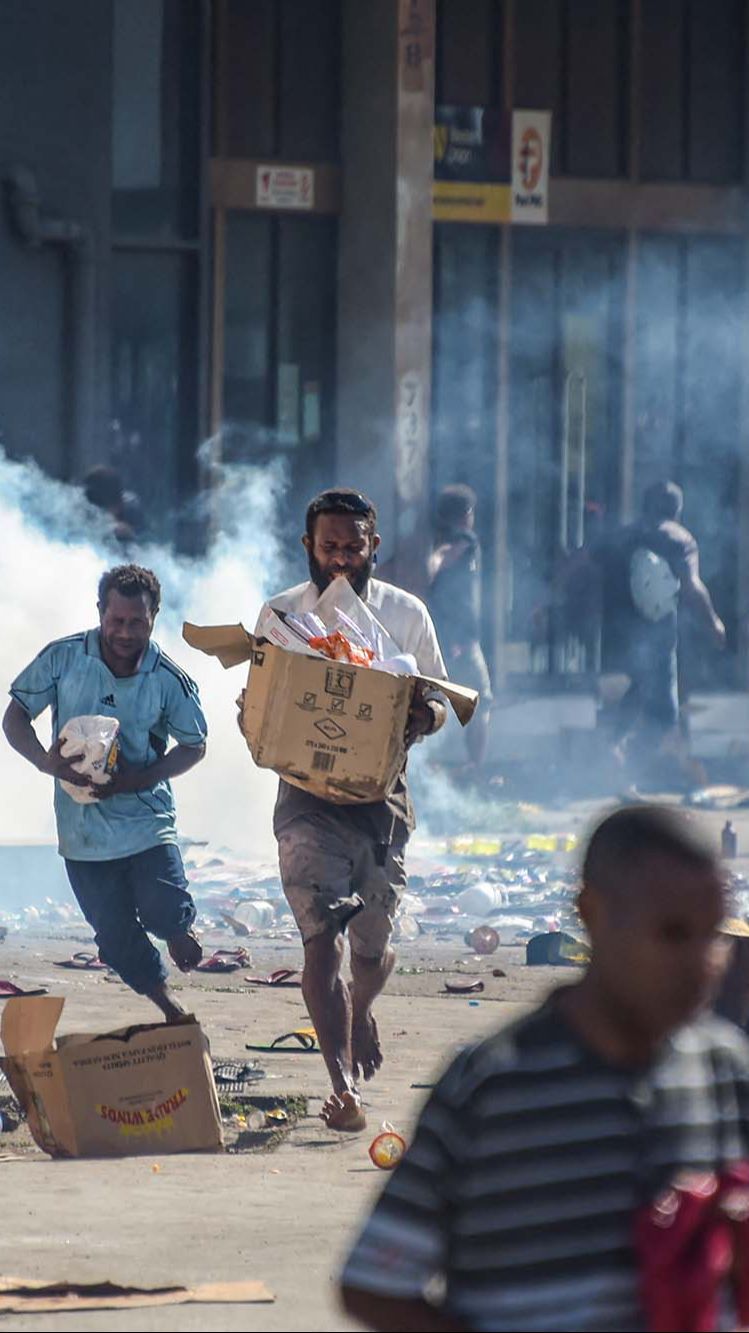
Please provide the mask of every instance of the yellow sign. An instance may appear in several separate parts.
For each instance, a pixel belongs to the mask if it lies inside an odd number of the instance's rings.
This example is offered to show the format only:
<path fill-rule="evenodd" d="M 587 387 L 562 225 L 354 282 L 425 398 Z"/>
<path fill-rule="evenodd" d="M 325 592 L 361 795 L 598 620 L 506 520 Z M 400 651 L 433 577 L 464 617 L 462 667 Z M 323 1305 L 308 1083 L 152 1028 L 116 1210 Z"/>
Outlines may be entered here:
<path fill-rule="evenodd" d="M 468 222 L 496 224 L 510 221 L 512 193 L 510 184 L 482 183 L 435 180 L 433 186 L 433 220 L 438 221 Z"/>

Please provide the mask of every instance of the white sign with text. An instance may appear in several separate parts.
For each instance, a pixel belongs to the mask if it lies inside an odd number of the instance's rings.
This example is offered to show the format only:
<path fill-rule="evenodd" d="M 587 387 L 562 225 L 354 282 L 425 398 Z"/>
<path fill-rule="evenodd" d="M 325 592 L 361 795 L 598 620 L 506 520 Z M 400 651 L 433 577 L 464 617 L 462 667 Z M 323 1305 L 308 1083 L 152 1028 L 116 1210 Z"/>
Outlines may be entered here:
<path fill-rule="evenodd" d="M 256 201 L 258 207 L 311 210 L 314 205 L 314 169 L 306 167 L 293 167 L 261 165 L 257 167 L 256 186 Z"/>
<path fill-rule="evenodd" d="M 511 220 L 516 223 L 535 224 L 546 224 L 548 220 L 549 163 L 551 139 L 551 115 L 550 111 L 514 110 L 512 117 L 512 181 Z"/>

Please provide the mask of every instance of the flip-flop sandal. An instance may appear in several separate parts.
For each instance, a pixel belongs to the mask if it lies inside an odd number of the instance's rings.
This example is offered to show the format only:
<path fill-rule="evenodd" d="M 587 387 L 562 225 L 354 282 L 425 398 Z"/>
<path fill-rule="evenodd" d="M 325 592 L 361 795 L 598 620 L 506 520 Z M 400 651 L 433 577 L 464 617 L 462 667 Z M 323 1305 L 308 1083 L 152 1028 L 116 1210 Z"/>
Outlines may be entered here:
<path fill-rule="evenodd" d="M 16 997 L 29 997 L 45 995 L 48 993 L 48 989 L 43 987 L 26 990 L 7 980 L 0 980 L 0 1000 Z"/>
<path fill-rule="evenodd" d="M 71 970 L 81 970 L 92 971 L 109 970 L 106 964 L 101 961 L 97 954 L 84 951 L 79 951 L 73 955 L 70 959 L 55 961 L 53 965 Z"/>
<path fill-rule="evenodd" d="M 484 991 L 484 984 L 481 980 L 473 982 L 445 982 L 445 991 L 449 993 L 458 995 L 480 993 Z"/>
<path fill-rule="evenodd" d="M 305 1053 L 321 1053 L 317 1045 L 317 1037 L 313 1028 L 303 1028 L 281 1035 L 267 1045 L 255 1045 L 247 1044 L 245 1049 L 255 1052 L 266 1053 L 294 1054 Z M 297 1045 L 287 1045 L 293 1041 Z"/>
<path fill-rule="evenodd" d="M 215 1061 L 213 1067 L 214 1081 L 219 1088 L 240 1091 L 249 1083 L 260 1081 L 266 1077 L 266 1072 L 255 1062 L 241 1064 L 235 1061 Z"/>
<path fill-rule="evenodd" d="M 241 948 L 234 950 L 218 950 L 208 958 L 198 963 L 193 970 L 201 972 L 216 973 L 228 973 L 238 970 L 249 963 L 250 959 L 246 950 Z"/>
<path fill-rule="evenodd" d="M 245 981 L 250 984 L 274 987 L 301 987 L 301 980 L 292 980 L 300 976 L 298 970 L 287 968 L 279 968 L 266 977 L 252 976 L 245 977 Z"/>

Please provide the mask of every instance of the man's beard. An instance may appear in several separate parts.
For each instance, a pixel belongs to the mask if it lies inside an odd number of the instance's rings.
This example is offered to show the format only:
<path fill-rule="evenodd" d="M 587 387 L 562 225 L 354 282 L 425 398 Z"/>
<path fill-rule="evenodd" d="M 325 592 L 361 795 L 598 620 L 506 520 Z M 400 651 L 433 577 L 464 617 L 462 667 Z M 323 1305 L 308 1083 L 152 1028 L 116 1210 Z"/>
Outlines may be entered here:
<path fill-rule="evenodd" d="M 332 576 L 324 571 L 312 553 L 308 551 L 308 561 L 310 577 L 321 595 L 333 580 Z M 372 576 L 374 565 L 374 556 L 372 556 L 356 572 L 353 578 L 349 581 L 353 589 L 359 596 L 363 595 Z"/>

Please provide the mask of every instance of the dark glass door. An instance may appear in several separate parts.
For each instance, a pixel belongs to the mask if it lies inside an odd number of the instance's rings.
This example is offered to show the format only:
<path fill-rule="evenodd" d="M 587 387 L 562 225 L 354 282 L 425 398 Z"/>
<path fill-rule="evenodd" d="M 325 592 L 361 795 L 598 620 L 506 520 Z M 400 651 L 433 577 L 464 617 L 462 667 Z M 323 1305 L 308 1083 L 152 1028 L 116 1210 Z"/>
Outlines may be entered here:
<path fill-rule="evenodd" d="M 553 678 L 586 677 L 601 668 L 601 626 L 596 616 L 576 614 L 582 609 L 564 595 L 564 572 L 574 552 L 619 519 L 621 481 L 624 242 L 620 236 L 516 229 L 514 233 L 509 338 L 509 441 L 507 661 L 510 673 Z"/>
<path fill-rule="evenodd" d="M 328 482 L 334 467 L 335 305 L 336 221 L 327 217 L 266 216 L 252 211 L 217 211 L 216 321 L 213 374 L 213 405 L 217 447 L 224 462 L 263 464 L 280 457 L 288 467 L 292 502 Z"/>

